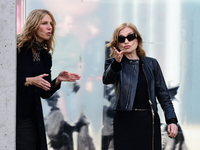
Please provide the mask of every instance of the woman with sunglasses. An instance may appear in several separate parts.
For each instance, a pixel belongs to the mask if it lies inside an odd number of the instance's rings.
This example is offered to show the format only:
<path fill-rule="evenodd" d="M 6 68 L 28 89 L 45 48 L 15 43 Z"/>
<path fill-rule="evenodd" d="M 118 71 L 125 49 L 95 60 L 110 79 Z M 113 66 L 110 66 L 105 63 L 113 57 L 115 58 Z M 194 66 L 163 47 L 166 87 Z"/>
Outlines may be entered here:
<path fill-rule="evenodd" d="M 146 57 L 145 52 L 142 47 L 142 38 L 135 25 L 128 23 L 122 23 L 115 29 L 111 41 L 107 45 L 110 49 L 110 58 L 107 59 L 105 63 L 105 70 L 103 76 L 103 84 L 113 84 L 115 89 L 115 94 L 116 100 L 114 104 L 114 109 L 116 112 L 113 123 L 114 127 L 114 150 L 161 150 L 161 140 L 160 121 L 157 106 L 156 98 L 164 111 L 166 123 L 168 124 L 168 129 L 169 137 L 174 138 L 176 137 L 178 131 L 177 124 L 177 119 L 172 102 L 171 102 L 167 87 L 163 77 L 161 69 L 156 59 L 148 57 Z"/>
<path fill-rule="evenodd" d="M 22 30 L 21 34 L 18 35 L 17 42 L 17 113 L 16 136 L 16 150 L 47 150 L 47 143 L 46 139 L 44 123 L 42 109 L 41 98 L 48 98 L 61 87 L 61 82 L 65 81 L 74 82 L 80 79 L 80 76 L 74 73 L 71 73 L 67 71 L 61 71 L 55 79 L 51 80 L 52 53 L 54 52 L 54 38 L 55 27 L 56 23 L 52 14 L 48 10 L 40 9 L 35 10 L 31 11 L 27 18 L 24 26 Z"/>

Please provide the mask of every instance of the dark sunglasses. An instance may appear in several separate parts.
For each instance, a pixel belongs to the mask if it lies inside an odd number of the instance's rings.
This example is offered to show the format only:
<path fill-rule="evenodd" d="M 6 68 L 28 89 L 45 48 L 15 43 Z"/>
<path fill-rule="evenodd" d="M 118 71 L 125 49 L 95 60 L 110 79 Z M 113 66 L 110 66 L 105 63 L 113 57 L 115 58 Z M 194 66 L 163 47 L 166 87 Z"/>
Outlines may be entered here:
<path fill-rule="evenodd" d="M 120 43 L 124 43 L 126 38 L 128 41 L 133 41 L 136 37 L 137 39 L 137 34 L 133 33 L 134 34 L 131 34 L 125 37 L 123 36 L 118 36 L 118 42 Z"/>

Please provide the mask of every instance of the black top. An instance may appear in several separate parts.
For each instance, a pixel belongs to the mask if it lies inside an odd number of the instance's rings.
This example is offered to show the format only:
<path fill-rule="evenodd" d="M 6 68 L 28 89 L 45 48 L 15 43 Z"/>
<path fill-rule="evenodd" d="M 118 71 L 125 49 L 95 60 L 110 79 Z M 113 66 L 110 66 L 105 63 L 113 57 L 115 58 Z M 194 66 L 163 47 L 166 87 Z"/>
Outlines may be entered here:
<path fill-rule="evenodd" d="M 144 73 L 142 67 L 142 62 L 143 61 L 139 60 L 139 70 L 138 80 L 136 92 L 133 108 L 134 109 L 150 109 L 150 105 L 148 100 L 149 100 L 148 92 L 147 87 L 147 81 Z M 137 61 L 138 61 L 138 60 L 134 60 Z"/>
<path fill-rule="evenodd" d="M 26 106 L 23 113 L 22 119 L 30 119 L 30 118 L 34 119 L 36 118 L 35 113 L 36 115 L 35 110 L 35 106 L 34 95 L 29 98 L 31 99 L 27 99 Z M 33 54 L 33 76 L 37 76 L 41 74 L 41 67 L 40 56 L 40 52 L 32 52 Z M 36 89 L 34 90 L 37 90 L 36 87 L 32 87 Z M 37 60 L 36 58 L 37 56 Z"/>

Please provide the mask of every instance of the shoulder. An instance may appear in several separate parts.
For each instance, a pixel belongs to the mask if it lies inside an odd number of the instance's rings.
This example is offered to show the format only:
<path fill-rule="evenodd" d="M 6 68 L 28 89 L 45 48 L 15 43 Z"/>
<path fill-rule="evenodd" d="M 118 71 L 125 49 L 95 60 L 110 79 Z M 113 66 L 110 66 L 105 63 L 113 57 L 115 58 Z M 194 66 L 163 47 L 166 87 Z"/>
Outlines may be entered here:
<path fill-rule="evenodd" d="M 20 49 L 18 47 L 17 49 L 18 53 L 23 53 L 31 50 L 30 43 L 27 42 L 25 43 L 24 44 Z"/>
<path fill-rule="evenodd" d="M 144 59 L 142 60 L 151 61 L 157 61 L 155 58 L 151 57 L 145 57 L 141 59 Z"/>
<path fill-rule="evenodd" d="M 158 64 L 158 63 L 157 59 L 156 59 L 152 57 L 146 57 L 142 58 L 143 61 L 149 64 L 150 63 L 154 64 L 154 65 Z"/>
<path fill-rule="evenodd" d="M 157 60 L 157 59 L 150 57 L 146 57 L 142 58 L 143 61 L 146 66 L 153 69 L 160 68 L 160 66 Z"/>
<path fill-rule="evenodd" d="M 42 49 L 41 52 L 42 53 L 46 55 L 51 56 L 51 55 L 46 49 Z"/>
<path fill-rule="evenodd" d="M 51 65 L 52 65 L 52 56 L 47 50 L 43 49 L 41 51 L 40 58 L 42 61 L 43 59 L 45 63 Z"/>
<path fill-rule="evenodd" d="M 112 63 L 114 60 L 114 58 L 107 58 L 105 62 L 108 63 Z"/>

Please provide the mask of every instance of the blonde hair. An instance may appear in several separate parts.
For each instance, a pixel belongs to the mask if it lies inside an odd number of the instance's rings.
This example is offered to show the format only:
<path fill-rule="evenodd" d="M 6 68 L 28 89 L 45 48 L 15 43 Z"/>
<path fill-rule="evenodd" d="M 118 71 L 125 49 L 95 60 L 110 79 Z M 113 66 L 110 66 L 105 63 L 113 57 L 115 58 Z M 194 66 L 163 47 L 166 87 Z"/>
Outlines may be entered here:
<path fill-rule="evenodd" d="M 49 40 L 44 40 L 45 48 L 50 54 L 50 50 L 52 54 L 54 52 L 55 42 L 55 35 L 54 37 L 55 27 L 56 23 L 54 18 L 52 14 L 47 10 L 43 9 L 36 9 L 32 11 L 31 11 L 28 16 L 20 34 L 17 37 L 17 47 L 19 52 L 20 50 L 20 48 L 27 42 L 29 42 L 31 47 L 34 41 L 37 40 L 37 35 L 36 33 L 39 26 L 42 20 L 42 19 L 46 14 L 50 16 L 52 20 L 52 31 L 51 36 Z"/>
<path fill-rule="evenodd" d="M 114 30 L 111 41 L 107 44 L 105 45 L 108 47 L 110 47 L 110 57 L 114 57 L 114 53 L 113 48 L 114 46 L 117 50 L 118 48 L 118 36 L 120 31 L 126 27 L 128 27 L 132 29 L 135 34 L 137 34 L 138 46 L 136 49 L 137 55 L 142 58 L 143 56 L 144 58 L 146 54 L 145 53 L 144 49 L 142 47 L 142 43 L 143 43 L 141 35 L 137 29 L 136 26 L 131 23 L 123 23 L 121 24 Z"/>

